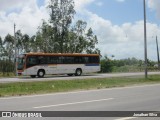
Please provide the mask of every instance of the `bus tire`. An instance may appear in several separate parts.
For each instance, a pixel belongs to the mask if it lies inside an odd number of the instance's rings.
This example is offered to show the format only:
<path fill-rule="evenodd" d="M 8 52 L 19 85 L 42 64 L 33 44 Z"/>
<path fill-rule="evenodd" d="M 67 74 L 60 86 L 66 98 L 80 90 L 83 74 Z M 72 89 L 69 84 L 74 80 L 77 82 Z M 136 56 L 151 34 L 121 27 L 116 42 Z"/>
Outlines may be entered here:
<path fill-rule="evenodd" d="M 30 74 L 31 78 L 35 78 L 37 76 L 35 75 L 31 75 Z"/>
<path fill-rule="evenodd" d="M 79 68 L 77 68 L 75 74 L 75 76 L 81 76 L 82 72 L 83 71 Z"/>
<path fill-rule="evenodd" d="M 37 75 L 39 78 L 43 78 L 45 74 L 45 71 L 42 69 L 38 71 Z"/>

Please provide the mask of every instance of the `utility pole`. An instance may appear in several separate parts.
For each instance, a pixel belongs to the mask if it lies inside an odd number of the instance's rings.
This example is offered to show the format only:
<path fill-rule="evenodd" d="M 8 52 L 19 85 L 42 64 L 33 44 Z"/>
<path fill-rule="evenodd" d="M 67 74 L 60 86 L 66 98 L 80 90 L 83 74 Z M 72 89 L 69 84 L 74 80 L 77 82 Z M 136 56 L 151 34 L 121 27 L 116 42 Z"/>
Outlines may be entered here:
<path fill-rule="evenodd" d="M 157 52 L 158 64 L 158 68 L 160 71 L 160 64 L 159 61 L 160 63 L 159 56 L 159 49 L 157 36 L 156 35 L 156 40 Z"/>
<path fill-rule="evenodd" d="M 16 32 L 15 34 L 16 28 L 16 24 L 14 22 L 14 40 L 15 52 L 15 73 L 17 77 L 17 55 L 16 42 Z"/>
<path fill-rule="evenodd" d="M 147 1 L 143 0 L 144 8 L 144 51 L 145 65 L 145 76 L 146 80 L 148 76 L 147 61 L 147 39 L 146 26 L 146 2 Z"/>

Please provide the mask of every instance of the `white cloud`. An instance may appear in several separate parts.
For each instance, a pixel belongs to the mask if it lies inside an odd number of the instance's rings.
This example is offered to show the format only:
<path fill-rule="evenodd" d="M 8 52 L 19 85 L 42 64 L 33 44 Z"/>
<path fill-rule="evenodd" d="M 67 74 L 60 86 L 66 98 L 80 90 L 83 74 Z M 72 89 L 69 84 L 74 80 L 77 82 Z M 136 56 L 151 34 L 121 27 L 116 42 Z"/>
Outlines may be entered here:
<path fill-rule="evenodd" d="M 98 48 L 99 47 L 103 56 L 105 54 L 111 55 L 113 54 L 117 59 L 129 57 L 135 57 L 141 59 L 145 58 L 144 57 L 144 23 L 142 19 L 142 21 L 138 21 L 134 23 L 125 23 L 121 25 L 116 25 L 112 24 L 112 22 L 108 20 L 106 20 L 91 12 L 87 11 L 86 11 L 85 15 L 88 16 L 86 20 L 87 20 L 88 26 L 91 26 L 98 38 L 99 42 Z M 148 58 L 156 60 L 156 52 L 155 37 L 160 30 L 160 28 L 156 25 L 158 24 L 148 23 L 147 24 L 147 31 L 148 51 Z"/>
<path fill-rule="evenodd" d="M 88 27 L 92 27 L 95 33 L 98 37 L 99 42 L 98 47 L 100 48 L 102 55 L 106 54 L 111 55 L 115 55 L 115 58 L 120 59 L 120 58 L 135 57 L 140 59 L 144 59 L 144 24 L 143 20 L 139 21 L 135 21 L 134 23 L 125 23 L 121 25 L 115 25 L 109 20 L 107 20 L 99 16 L 98 15 L 87 10 L 86 5 L 84 7 L 82 4 L 83 8 L 80 12 L 81 18 L 84 18 L 85 22 L 86 20 L 88 24 Z M 156 50 L 155 37 L 160 31 L 160 29 L 157 24 L 147 22 L 147 33 L 148 53 L 148 58 L 154 60 L 156 60 Z M 90 4 L 95 4 L 96 0 L 90 0 L 87 5 Z M 118 0 L 118 2 L 123 2 L 126 0 Z"/>
<path fill-rule="evenodd" d="M 82 9 L 85 9 L 87 5 L 88 5 L 94 2 L 96 0 L 74 0 L 75 4 L 75 8 L 76 12 L 80 12 L 84 10 Z"/>
<path fill-rule="evenodd" d="M 100 7 L 103 6 L 103 2 L 99 2 L 101 1 L 95 3 L 95 4 Z"/>
<path fill-rule="evenodd" d="M 118 2 L 124 2 L 126 0 L 115 0 Z"/>
<path fill-rule="evenodd" d="M 25 5 L 31 2 L 31 1 L 35 1 L 33 0 L 26 0 L 28 1 L 24 0 L 11 0 L 13 1 L 9 0 L 1 0 L 0 3 L 0 10 L 2 11 L 11 10 L 9 9 L 13 9 L 17 8 L 15 9 L 21 8 Z"/>
<path fill-rule="evenodd" d="M 157 16 L 160 20 L 160 6 L 159 8 L 160 4 L 160 0 L 148 0 L 148 5 L 150 9 L 151 7 L 151 9 L 156 11 L 157 12 Z"/>
<path fill-rule="evenodd" d="M 98 15 L 87 10 L 87 6 L 91 4 L 97 4 L 99 0 L 75 0 L 75 4 L 76 6 L 75 8 L 77 13 L 76 18 L 85 20 L 88 24 L 88 27 L 92 27 L 93 30 L 98 37 L 99 42 L 98 46 L 102 53 L 102 55 L 106 54 L 111 55 L 115 55 L 115 58 L 119 59 L 120 58 L 135 57 L 143 59 L 144 54 L 144 50 L 143 25 L 143 21 L 138 21 L 134 23 L 125 23 L 121 25 L 115 25 L 109 20 L 107 20 L 99 16 Z M 45 0 L 45 5 L 40 7 L 40 9 L 37 5 L 36 0 L 17 0 L 11 1 L 7 0 L 4 0 L 0 1 L 0 36 L 4 37 L 7 33 L 13 34 L 13 25 L 15 22 L 17 26 L 16 29 L 21 29 L 23 33 L 26 33 L 30 35 L 34 35 L 36 33 L 37 29 L 41 22 L 41 19 L 45 19 L 48 20 L 49 16 L 49 14 L 46 8 L 48 0 Z M 147 23 L 148 47 L 148 57 L 151 59 L 156 59 L 156 52 L 155 39 L 156 33 L 160 33 L 160 28 L 155 24 L 151 23 Z M 148 3 L 152 9 L 157 10 L 157 15 L 159 15 L 160 10 L 157 4 L 159 4 L 159 0 L 149 0 Z M 17 10 L 18 8 L 19 12 L 15 12 L 14 10 Z M 12 12 L 8 12 L 11 8 Z M 121 1 L 122 2 L 124 0 L 119 0 L 119 2 Z"/>
<path fill-rule="evenodd" d="M 47 20 L 49 15 L 48 14 L 45 6 L 42 6 L 40 9 L 37 5 L 37 4 L 36 0 L 28 0 L 27 2 L 23 2 L 27 0 L 17 0 L 13 1 L 16 3 L 10 2 L 9 0 L 5 0 L 7 1 L 5 3 L 3 0 L 2 4 L 0 1 L 0 5 L 4 5 L 3 9 L 0 9 L 0 25 L 1 23 L 0 30 L 1 35 L 4 38 L 5 35 L 9 33 L 13 35 L 13 25 L 15 22 L 16 26 L 16 30 L 21 29 L 22 32 L 30 35 L 34 35 L 36 33 L 37 29 L 40 24 L 42 19 L 46 19 Z M 7 13 L 6 11 L 11 8 L 13 9 L 12 12 Z M 14 9 L 22 9 L 18 12 L 15 12 Z M 7 2 L 10 3 L 8 7 L 5 5 Z"/>

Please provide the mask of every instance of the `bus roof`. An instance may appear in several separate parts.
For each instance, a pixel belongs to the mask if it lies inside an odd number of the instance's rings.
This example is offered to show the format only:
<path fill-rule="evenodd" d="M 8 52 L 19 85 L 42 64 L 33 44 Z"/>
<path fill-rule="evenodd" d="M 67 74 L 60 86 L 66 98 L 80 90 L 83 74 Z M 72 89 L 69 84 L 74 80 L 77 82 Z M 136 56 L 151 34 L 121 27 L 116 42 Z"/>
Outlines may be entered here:
<path fill-rule="evenodd" d="M 74 53 L 42 53 L 36 52 L 38 53 L 27 53 L 23 54 L 26 55 L 29 56 L 27 55 L 31 56 L 33 55 L 34 56 L 38 55 L 37 56 L 43 55 L 48 56 L 99 56 L 99 54 L 88 54 Z"/>

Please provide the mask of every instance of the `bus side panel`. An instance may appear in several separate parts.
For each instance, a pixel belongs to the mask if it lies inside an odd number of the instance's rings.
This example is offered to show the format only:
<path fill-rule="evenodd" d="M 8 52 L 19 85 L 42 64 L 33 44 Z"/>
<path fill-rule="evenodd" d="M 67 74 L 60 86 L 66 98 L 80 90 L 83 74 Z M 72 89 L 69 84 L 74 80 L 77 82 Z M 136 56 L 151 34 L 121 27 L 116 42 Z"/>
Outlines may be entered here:
<path fill-rule="evenodd" d="M 39 67 L 36 66 L 32 66 L 34 67 L 30 67 L 26 69 L 25 69 L 23 74 L 26 75 L 37 75 L 37 68 Z"/>
<path fill-rule="evenodd" d="M 98 64 L 85 64 L 85 67 L 84 72 L 86 73 L 99 72 L 100 70 L 100 65 Z"/>
<path fill-rule="evenodd" d="M 59 66 L 58 64 L 57 70 L 58 70 L 60 74 L 64 74 L 75 73 L 75 72 L 77 68 L 81 68 L 83 73 L 84 68 L 84 64 L 64 64 L 62 65 L 61 63 Z"/>
<path fill-rule="evenodd" d="M 57 65 L 55 64 L 50 64 L 46 70 L 46 74 L 58 74 L 59 73 L 57 69 Z"/>

